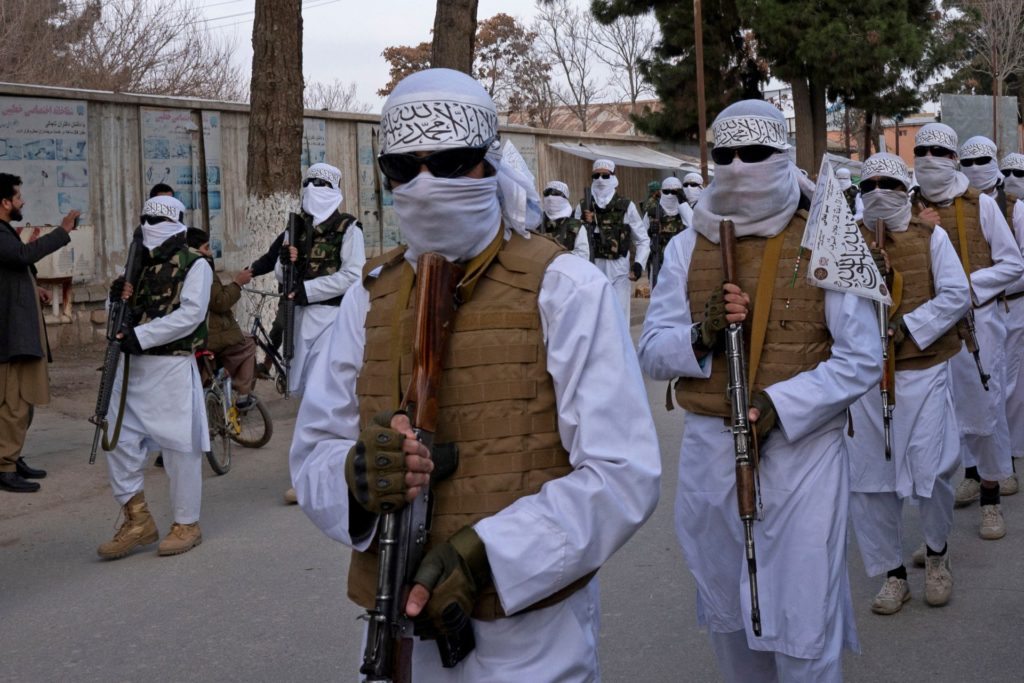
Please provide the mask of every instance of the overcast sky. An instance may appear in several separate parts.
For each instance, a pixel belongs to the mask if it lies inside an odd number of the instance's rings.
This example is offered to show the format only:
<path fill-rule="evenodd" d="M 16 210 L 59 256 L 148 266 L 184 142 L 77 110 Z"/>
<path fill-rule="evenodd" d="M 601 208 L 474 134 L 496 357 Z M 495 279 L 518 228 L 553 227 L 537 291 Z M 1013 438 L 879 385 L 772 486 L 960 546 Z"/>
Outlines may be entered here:
<path fill-rule="evenodd" d="M 435 0 L 303 0 L 304 36 L 303 69 L 307 78 L 328 82 L 338 79 L 356 83 L 358 99 L 373 106 L 376 112 L 384 101 L 375 92 L 388 82 L 388 65 L 381 55 L 385 48 L 394 45 L 410 45 L 429 40 L 434 20 Z M 252 58 L 251 39 L 254 0 L 200 0 L 198 4 L 207 19 L 207 30 L 213 35 L 228 35 L 235 40 L 238 62 L 249 73 Z M 478 20 L 503 12 L 529 23 L 535 13 L 534 0 L 479 0 Z M 579 6 L 585 5 L 587 0 L 575 0 Z"/>

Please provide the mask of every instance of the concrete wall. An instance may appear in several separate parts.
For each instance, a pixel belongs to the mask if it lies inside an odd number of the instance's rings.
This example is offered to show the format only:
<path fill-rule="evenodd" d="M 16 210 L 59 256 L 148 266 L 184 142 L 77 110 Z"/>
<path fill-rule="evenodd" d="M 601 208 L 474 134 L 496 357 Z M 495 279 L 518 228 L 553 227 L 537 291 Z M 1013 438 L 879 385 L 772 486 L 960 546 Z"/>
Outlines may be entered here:
<path fill-rule="evenodd" d="M 50 336 L 55 342 L 86 342 L 95 339 L 93 310 L 101 305 L 108 282 L 123 268 L 128 240 L 138 221 L 138 215 L 150 185 L 143 178 L 142 108 L 149 107 L 220 113 L 221 214 L 224 228 L 224 252 L 217 265 L 224 277 L 245 266 L 241 249 L 249 242 L 245 224 L 248 106 L 234 103 L 9 84 L 0 84 L 0 97 L 26 97 L 59 100 L 84 100 L 87 104 L 87 157 L 90 210 L 88 221 L 95 229 L 95 273 L 74 284 L 74 319 L 79 330 L 62 330 Z M 390 248 L 400 239 L 387 192 L 383 192 L 384 231 L 378 223 L 371 135 L 379 120 L 379 116 L 307 110 L 304 116 L 326 121 L 326 161 L 340 167 L 343 174 L 344 209 L 358 216 L 364 226 L 368 255 L 379 254 L 382 248 Z M 657 139 L 640 136 L 601 136 L 517 127 L 503 127 L 502 136 L 513 141 L 535 173 L 538 188 L 553 178 L 569 183 L 575 202 L 582 197 L 583 189 L 590 183 L 591 161 L 549 148 L 548 142 L 598 142 L 602 144 L 646 144 L 657 148 Z M 660 171 L 619 167 L 620 194 L 641 201 L 646 197 L 646 183 L 669 174 Z M 200 211 L 192 211 L 186 220 L 199 226 Z M 282 207 L 282 230 L 289 208 Z M 48 315 L 51 324 L 60 321 Z"/>

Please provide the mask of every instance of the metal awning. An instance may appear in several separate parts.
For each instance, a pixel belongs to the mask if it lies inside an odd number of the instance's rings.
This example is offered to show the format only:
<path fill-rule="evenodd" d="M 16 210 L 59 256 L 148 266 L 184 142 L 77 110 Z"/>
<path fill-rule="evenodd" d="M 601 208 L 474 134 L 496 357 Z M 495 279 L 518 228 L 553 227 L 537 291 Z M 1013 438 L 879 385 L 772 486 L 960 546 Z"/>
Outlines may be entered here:
<path fill-rule="evenodd" d="M 567 143 L 548 143 L 551 148 L 590 160 L 607 159 L 625 167 L 641 168 L 700 173 L 699 161 L 695 158 L 684 156 L 679 157 L 658 151 L 642 145 L 632 144 L 624 145 L 573 144 Z"/>

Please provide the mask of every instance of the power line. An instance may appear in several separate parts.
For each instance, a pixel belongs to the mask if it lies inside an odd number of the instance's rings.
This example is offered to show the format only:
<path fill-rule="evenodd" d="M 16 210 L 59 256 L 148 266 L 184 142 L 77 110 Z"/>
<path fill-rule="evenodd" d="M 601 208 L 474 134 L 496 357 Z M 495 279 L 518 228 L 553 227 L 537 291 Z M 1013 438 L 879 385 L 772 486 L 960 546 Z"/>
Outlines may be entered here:
<path fill-rule="evenodd" d="M 192 23 L 196 24 L 203 23 L 208 24 L 203 28 L 206 30 L 218 28 L 226 28 L 237 25 L 248 23 L 254 20 L 255 9 L 249 11 L 209 18 L 198 19 Z M 338 3 L 342 0 L 304 0 L 301 9 L 303 10 L 314 9 Z M 250 17 L 244 20 L 227 24 L 212 24 L 212 22 L 240 17 Z"/>

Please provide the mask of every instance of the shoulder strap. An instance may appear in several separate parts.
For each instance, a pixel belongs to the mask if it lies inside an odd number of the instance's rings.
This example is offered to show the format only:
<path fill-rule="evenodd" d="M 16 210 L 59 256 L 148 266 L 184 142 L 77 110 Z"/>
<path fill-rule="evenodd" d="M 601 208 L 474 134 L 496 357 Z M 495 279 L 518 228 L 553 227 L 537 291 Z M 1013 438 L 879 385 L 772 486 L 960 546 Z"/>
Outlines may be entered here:
<path fill-rule="evenodd" d="M 371 272 L 380 267 L 388 268 L 404 260 L 404 255 L 407 247 L 403 245 L 390 250 L 380 255 L 366 261 L 362 270 L 362 280 L 365 287 Z"/>

